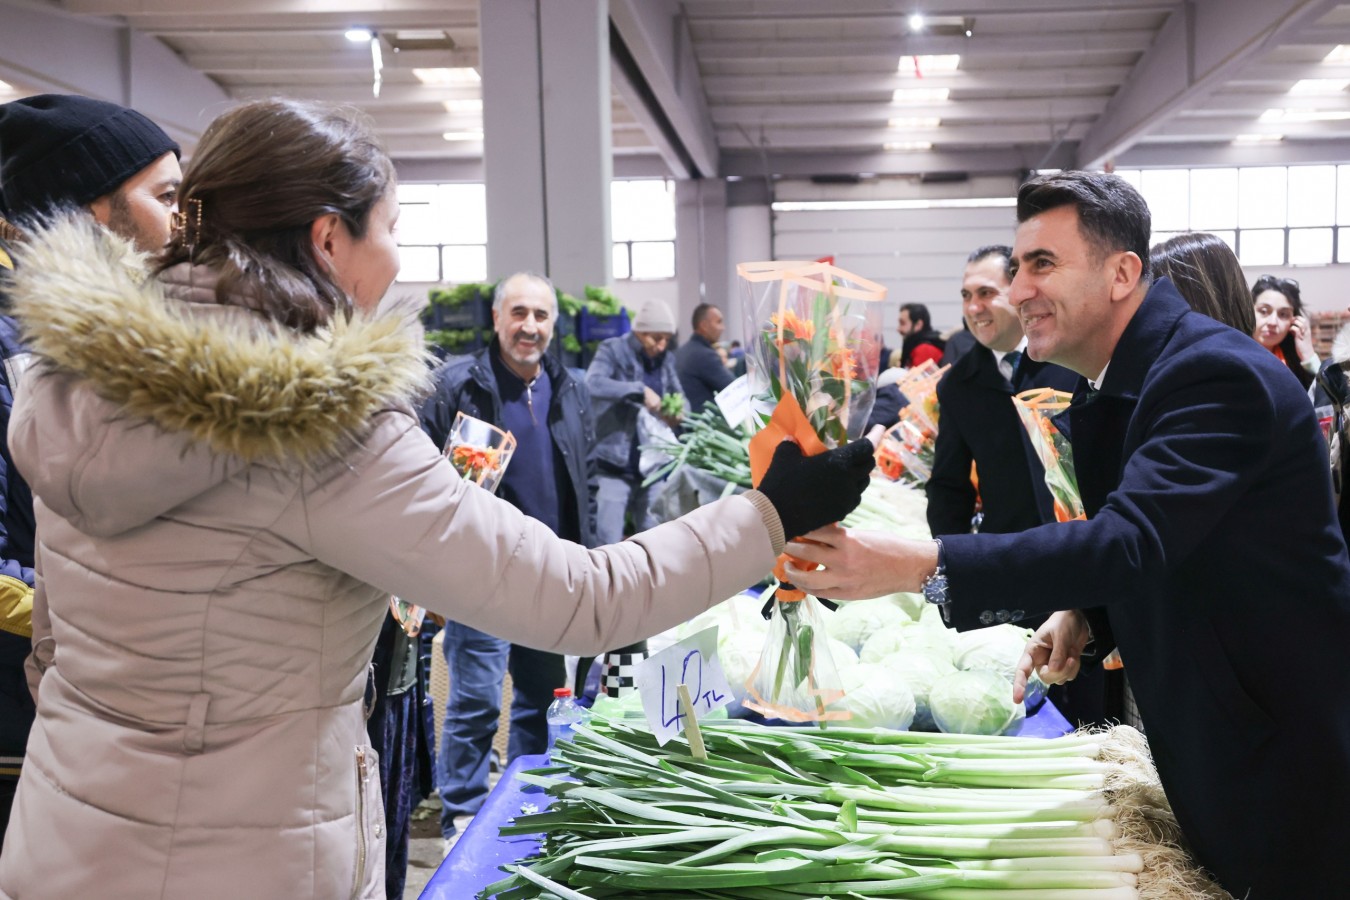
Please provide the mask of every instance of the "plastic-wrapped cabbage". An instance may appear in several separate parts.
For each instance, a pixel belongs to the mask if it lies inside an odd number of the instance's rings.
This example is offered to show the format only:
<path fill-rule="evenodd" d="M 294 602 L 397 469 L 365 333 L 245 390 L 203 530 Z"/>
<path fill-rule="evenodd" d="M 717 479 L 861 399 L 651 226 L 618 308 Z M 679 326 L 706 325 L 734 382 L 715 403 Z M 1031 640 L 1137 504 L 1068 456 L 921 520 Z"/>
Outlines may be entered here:
<path fill-rule="evenodd" d="M 1000 673 L 1010 684 L 1014 680 L 1020 659 L 1032 634 L 1030 630 L 1009 624 L 1005 624 L 957 634 L 954 660 L 957 668 L 964 670 L 990 670 Z"/>
<path fill-rule="evenodd" d="M 911 621 L 919 620 L 925 607 L 929 605 L 921 593 L 898 592 L 889 595 L 885 598 L 898 606 L 907 614 Z"/>
<path fill-rule="evenodd" d="M 679 626 L 676 633 L 680 641 L 715 625 L 719 626 L 719 638 L 734 631 L 753 630 L 762 637 L 768 630 L 768 623 L 760 613 L 762 602 L 757 596 L 740 593 L 717 605 L 706 610 L 687 622 Z"/>
<path fill-rule="evenodd" d="M 915 715 L 911 727 L 915 730 L 937 730 L 930 708 L 930 696 L 932 688 L 939 679 L 956 671 L 944 652 L 908 649 L 884 658 L 879 664 L 888 670 L 897 679 L 910 688 L 915 700 Z"/>
<path fill-rule="evenodd" d="M 890 669 L 878 664 L 860 663 L 842 671 L 841 676 L 845 692 L 844 704 L 852 716 L 846 723 L 849 727 L 881 727 L 907 731 L 911 724 L 915 713 L 915 700 L 908 687 L 895 679 Z"/>
<path fill-rule="evenodd" d="M 829 636 L 856 650 L 860 649 L 868 637 L 883 631 L 900 628 L 912 621 L 910 617 L 900 605 L 887 597 L 875 599 L 842 603 L 839 608 L 825 616 L 826 628 Z"/>
<path fill-rule="evenodd" d="M 841 671 L 845 668 L 850 668 L 858 663 L 858 655 L 852 647 L 838 640 L 830 638 L 828 644 L 829 652 L 837 670 Z"/>
<path fill-rule="evenodd" d="M 986 670 L 978 671 L 959 671 L 940 678 L 929 693 L 929 704 L 934 720 L 940 730 L 949 733 L 992 735 L 1005 733 L 1025 716 L 1024 708 L 1012 701 L 1012 690 L 1008 682 L 998 673 Z"/>
<path fill-rule="evenodd" d="M 886 658 L 902 651 L 907 645 L 906 636 L 911 629 L 905 628 L 894 628 L 875 633 L 866 639 L 859 654 L 860 663 L 878 663 Z"/>

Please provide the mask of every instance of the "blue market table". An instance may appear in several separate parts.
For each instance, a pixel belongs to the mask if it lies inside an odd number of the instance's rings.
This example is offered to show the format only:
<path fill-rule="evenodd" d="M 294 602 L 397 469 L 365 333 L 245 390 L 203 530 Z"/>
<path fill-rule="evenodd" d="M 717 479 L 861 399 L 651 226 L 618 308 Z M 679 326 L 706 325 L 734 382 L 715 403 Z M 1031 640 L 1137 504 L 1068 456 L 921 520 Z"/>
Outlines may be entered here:
<path fill-rule="evenodd" d="M 532 856 L 540 846 L 537 836 L 501 837 L 498 829 L 521 812 L 524 804 L 531 804 L 540 811 L 548 807 L 551 798 L 539 788 L 518 783 L 515 776 L 522 771 L 547 765 L 547 756 L 521 756 L 513 761 L 420 896 L 420 900 L 472 900 L 481 889 L 505 876 L 499 867 Z M 1035 714 L 1024 719 L 1019 735 L 1028 737 L 1053 738 L 1072 731 L 1072 726 L 1048 700 Z"/>

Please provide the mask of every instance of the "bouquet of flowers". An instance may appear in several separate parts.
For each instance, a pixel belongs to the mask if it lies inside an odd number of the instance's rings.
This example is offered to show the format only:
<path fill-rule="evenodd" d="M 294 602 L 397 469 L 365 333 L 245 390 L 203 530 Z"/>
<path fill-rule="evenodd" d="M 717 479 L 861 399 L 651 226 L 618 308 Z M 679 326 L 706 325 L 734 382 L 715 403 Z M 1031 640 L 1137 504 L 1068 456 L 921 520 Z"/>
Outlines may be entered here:
<path fill-rule="evenodd" d="M 461 476 L 491 492 L 495 492 L 514 452 L 516 441 L 512 434 L 477 418 L 459 412 L 453 424 L 444 452 Z"/>
<path fill-rule="evenodd" d="M 1077 483 L 1070 441 L 1053 425 L 1052 416 L 1068 408 L 1072 394 L 1047 388 L 1041 388 L 1022 392 L 1014 397 L 1013 401 L 1033 447 L 1045 470 L 1045 482 L 1052 496 L 1056 520 L 1060 522 L 1086 518 Z"/>
<path fill-rule="evenodd" d="M 939 415 L 936 391 L 938 384 L 950 366 L 939 367 L 930 359 L 910 369 L 896 385 L 909 402 L 900 410 L 900 420 L 887 431 L 877 452 L 878 468 L 882 475 L 893 481 L 902 480 L 918 485 L 924 485 L 931 475 Z"/>
<path fill-rule="evenodd" d="M 880 352 L 880 305 L 886 289 L 826 263 L 769 262 L 740 265 L 738 271 L 745 297 L 748 372 L 763 411 L 754 414 L 759 430 L 750 443 L 752 483 L 759 484 L 780 441 L 792 437 L 809 456 L 860 438 L 875 398 L 875 384 Z M 783 555 L 774 570 L 779 583 L 773 594 L 769 635 L 759 661 L 750 678 L 748 707 L 768 717 L 797 721 L 844 719 L 849 715 L 839 704 L 844 692 L 827 647 L 820 602 L 786 582 L 784 566 L 791 559 Z"/>
<path fill-rule="evenodd" d="M 516 440 L 512 434 L 477 418 L 458 412 L 443 452 L 457 471 L 463 478 L 493 493 L 497 488 L 516 447 Z M 409 636 L 418 636 L 425 614 L 425 609 L 392 596 L 391 612 Z"/>

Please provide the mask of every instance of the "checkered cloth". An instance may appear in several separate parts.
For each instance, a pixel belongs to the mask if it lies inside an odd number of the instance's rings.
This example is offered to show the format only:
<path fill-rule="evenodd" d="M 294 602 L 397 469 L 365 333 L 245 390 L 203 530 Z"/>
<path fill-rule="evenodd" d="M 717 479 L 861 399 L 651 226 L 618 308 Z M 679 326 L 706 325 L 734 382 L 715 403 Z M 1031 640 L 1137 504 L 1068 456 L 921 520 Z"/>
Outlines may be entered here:
<path fill-rule="evenodd" d="M 603 659 L 601 671 L 601 689 L 607 697 L 618 698 L 637 690 L 634 677 L 637 666 L 650 655 L 644 650 L 636 653 L 607 653 Z"/>

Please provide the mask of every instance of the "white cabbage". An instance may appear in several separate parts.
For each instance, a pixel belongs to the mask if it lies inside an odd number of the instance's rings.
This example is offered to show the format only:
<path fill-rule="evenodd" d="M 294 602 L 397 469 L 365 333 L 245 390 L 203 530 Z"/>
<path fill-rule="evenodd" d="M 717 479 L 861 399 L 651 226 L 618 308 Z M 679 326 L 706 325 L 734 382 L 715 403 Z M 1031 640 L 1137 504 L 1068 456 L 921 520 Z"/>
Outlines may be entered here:
<path fill-rule="evenodd" d="M 954 660 L 957 668 L 964 670 L 990 670 L 999 673 L 1010 683 L 1014 680 L 1019 662 L 1025 650 L 1027 642 L 1032 634 L 1030 630 L 1009 624 L 1005 624 L 957 634 Z"/>
<path fill-rule="evenodd" d="M 719 632 L 718 657 L 728 683 L 737 698 L 744 698 L 747 694 L 746 685 L 759 661 L 765 642 L 765 634 L 757 631 L 739 631 Z"/>
<path fill-rule="evenodd" d="M 841 603 L 838 609 L 824 614 L 827 633 L 833 638 L 856 650 L 861 648 L 868 637 L 886 630 L 901 627 L 912 620 L 899 604 L 886 597 L 882 598 Z"/>
<path fill-rule="evenodd" d="M 679 640 L 683 640 L 714 625 L 718 626 L 719 639 L 734 631 L 753 630 L 764 636 L 768 630 L 768 623 L 760 613 L 763 603 L 759 598 L 742 592 L 717 605 L 706 610 L 678 627 L 676 634 Z"/>
<path fill-rule="evenodd" d="M 828 641 L 828 651 L 835 667 L 836 671 L 842 673 L 845 669 L 854 667 L 858 662 L 858 655 L 850 645 L 831 637 Z"/>
<path fill-rule="evenodd" d="M 916 730 L 937 730 L 930 708 L 930 694 L 935 683 L 942 677 L 956 671 L 944 651 L 931 651 L 908 649 L 886 657 L 879 664 L 889 671 L 899 680 L 909 687 L 915 701 L 915 713 L 912 728 Z"/>
<path fill-rule="evenodd" d="M 850 727 L 880 727 L 907 731 L 916 713 L 914 697 L 907 686 L 895 678 L 889 668 L 876 664 L 860 663 L 841 673 L 845 694 L 844 704 L 852 716 L 847 723 Z"/>
<path fill-rule="evenodd" d="M 911 632 L 909 628 L 894 628 L 875 633 L 866 639 L 859 654 L 860 663 L 877 663 L 886 658 L 903 650 L 907 645 L 907 634 Z"/>
<path fill-rule="evenodd" d="M 1012 699 L 1012 688 L 1001 675 L 992 671 L 959 671 L 942 677 L 934 685 L 929 696 L 930 709 L 937 725 L 942 732 L 987 735 L 1004 734 L 1026 714 Z"/>

